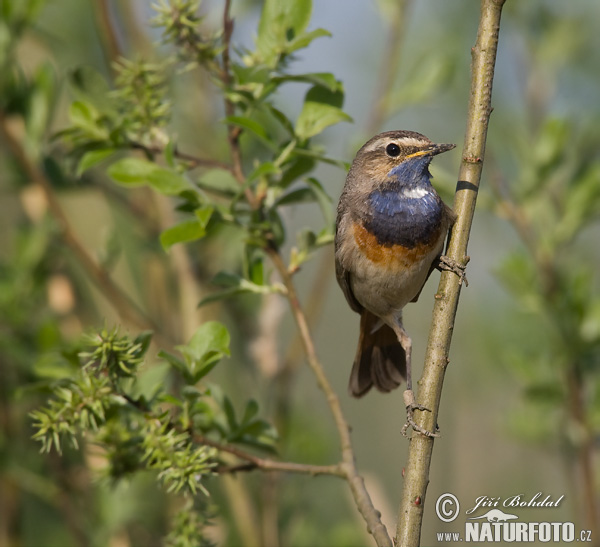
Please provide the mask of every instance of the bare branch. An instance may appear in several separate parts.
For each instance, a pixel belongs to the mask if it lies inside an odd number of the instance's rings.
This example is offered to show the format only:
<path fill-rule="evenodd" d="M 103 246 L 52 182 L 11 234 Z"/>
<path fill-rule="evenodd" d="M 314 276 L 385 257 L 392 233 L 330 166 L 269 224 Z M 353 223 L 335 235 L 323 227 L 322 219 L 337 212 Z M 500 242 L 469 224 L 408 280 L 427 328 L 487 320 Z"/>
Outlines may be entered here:
<path fill-rule="evenodd" d="M 392 542 L 378 512 L 374 507 L 365 486 L 363 478 L 359 475 L 356 465 L 354 452 L 351 441 L 349 428 L 342 411 L 338 396 L 333 389 L 317 356 L 312 337 L 308 325 L 306 317 L 299 302 L 292 276 L 282 259 L 281 255 L 274 248 L 268 248 L 267 252 L 287 289 L 287 297 L 302 340 L 308 363 L 316 378 L 319 386 L 325 394 L 329 406 L 334 419 L 340 440 L 343 460 L 341 465 L 358 509 L 365 521 L 369 531 L 374 537 L 379 547 L 392 547 Z"/>
<path fill-rule="evenodd" d="M 213 168 L 217 168 L 229 171 L 233 173 L 233 167 L 226 163 L 216 160 L 207 158 L 203 158 L 187 153 L 182 152 L 177 149 L 173 152 L 175 157 L 189 164 L 191 170 L 198 167 Z M 148 146 L 138 142 L 131 141 L 129 144 L 131 148 L 143 151 L 146 154 L 151 157 L 156 155 L 165 153 L 164 149 L 158 146 Z"/>
<path fill-rule="evenodd" d="M 452 230 L 447 255 L 459 263 L 465 263 L 468 242 L 482 170 L 489 119 L 492 110 L 491 103 L 492 88 L 501 14 L 505 0 L 482 0 L 480 21 L 476 45 L 473 50 L 471 89 L 464 146 L 454 205 L 458 218 Z M 461 282 L 454 273 L 442 272 L 436 296 L 423 374 L 419 384 L 418 403 L 431 410 L 417 415 L 417 424 L 429 431 L 435 430 L 443 383 L 460 292 Z M 411 440 L 396 534 L 396 545 L 404 547 L 419 547 L 423 512 L 434 439 L 415 433 Z"/>
<path fill-rule="evenodd" d="M 227 91 L 231 84 L 230 61 L 230 52 L 231 38 L 233 31 L 234 23 L 230 16 L 231 0 L 226 0 L 223 15 L 223 45 L 221 75 L 221 79 L 224 89 L 224 103 L 225 113 L 227 117 L 235 115 L 235 106 L 233 102 L 227 98 Z M 227 127 L 228 135 L 228 140 L 232 162 L 232 173 L 240 185 L 245 185 L 246 179 L 243 171 L 241 151 L 239 139 L 241 132 L 240 128 L 229 123 Z M 254 194 L 250 188 L 246 187 L 244 191 L 247 201 L 253 209 L 257 208 L 259 204 Z"/>
<path fill-rule="evenodd" d="M 107 66 L 112 70 L 114 62 L 124 55 L 119 40 L 118 33 L 111 16 L 111 9 L 108 0 L 96 0 L 92 3 L 95 14 L 95 20 L 100 40 L 102 44 Z"/>
<path fill-rule="evenodd" d="M 257 469 L 265 471 L 275 471 L 296 473 L 314 475 L 331 475 L 344 478 L 345 474 L 341 465 L 322 466 L 289 462 L 282 462 L 270 459 L 262 458 L 253 455 L 233 445 L 220 443 L 209 439 L 200 434 L 193 434 L 193 439 L 195 443 L 213 447 L 222 452 L 231 454 L 249 463 L 239 465 L 216 468 L 217 472 L 224 472 L 251 471 Z"/>

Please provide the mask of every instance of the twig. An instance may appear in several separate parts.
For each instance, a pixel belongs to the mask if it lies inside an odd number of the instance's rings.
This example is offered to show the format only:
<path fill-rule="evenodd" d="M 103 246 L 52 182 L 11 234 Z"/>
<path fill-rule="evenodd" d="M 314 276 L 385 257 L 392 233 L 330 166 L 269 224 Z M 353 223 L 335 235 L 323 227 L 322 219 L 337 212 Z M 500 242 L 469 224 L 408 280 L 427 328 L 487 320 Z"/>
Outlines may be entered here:
<path fill-rule="evenodd" d="M 221 75 L 221 80 L 225 90 L 229 88 L 231 84 L 230 63 L 230 50 L 231 38 L 233 31 L 234 23 L 230 16 L 231 0 L 226 0 L 223 15 L 223 45 Z M 232 173 L 240 185 L 245 185 L 246 179 L 243 170 L 240 144 L 239 140 L 241 133 L 241 128 L 229 123 L 227 127 L 228 139 L 232 162 Z M 248 202 L 254 210 L 258 207 L 259 203 L 250 187 L 244 187 L 244 193 Z M 235 115 L 235 104 L 229 100 L 224 92 L 224 103 L 225 113 L 227 117 Z"/>
<path fill-rule="evenodd" d="M 177 158 L 189 164 L 190 169 L 201 167 L 222 169 L 233 173 L 233 167 L 226 163 L 220 161 L 207 158 L 203 158 L 187 153 L 182 152 L 175 148 L 173 155 Z M 158 146 L 150 146 L 134 141 L 130 141 L 129 146 L 134 149 L 141 150 L 147 155 L 151 157 L 155 155 L 162 155 L 166 152 L 164 149 Z"/>
<path fill-rule="evenodd" d="M 380 518 L 380 514 L 374 507 L 362 479 L 357 470 L 348 426 L 342 412 L 338 397 L 332 388 L 318 359 L 305 315 L 298 300 L 292 276 L 277 249 L 270 244 L 265 249 L 286 287 L 288 300 L 303 343 L 309 365 L 316 377 L 318 383 L 325 394 L 336 424 L 341 442 L 342 460 L 339 467 L 349 484 L 356 504 L 379 547 L 392 547 L 392 541 Z M 230 17 L 231 0 L 225 0 L 223 19 L 224 34 L 223 39 L 222 66 L 221 80 L 225 89 L 231 85 L 230 64 L 230 45 L 233 28 L 233 21 Z M 233 174 L 241 186 L 245 185 L 246 180 L 243 172 L 241 152 L 239 143 L 240 129 L 229 123 L 228 128 L 228 139 L 232 160 Z M 247 201 L 254 210 L 260 206 L 260 201 L 248 186 L 244 190 Z M 229 117 L 235 113 L 235 105 L 225 97 L 225 113 Z"/>
<path fill-rule="evenodd" d="M 275 471 L 296 473 L 314 475 L 331 475 L 341 477 L 346 477 L 340 464 L 334 465 L 324 466 L 305 464 L 290 462 L 282 462 L 266 458 L 261 458 L 253 455 L 235 446 L 214 441 L 198 434 L 193 434 L 193 439 L 195 443 L 213 447 L 221 452 L 225 452 L 231 454 L 249 463 L 238 466 L 234 466 L 230 468 L 224 467 L 227 472 L 244 470 L 242 471 L 248 471 L 256 469 L 260 469 L 266 471 Z"/>
<path fill-rule="evenodd" d="M 338 396 L 331 386 L 317 355 L 307 321 L 297 296 L 292 276 L 282 259 L 280 254 L 274 248 L 267 248 L 267 252 L 287 289 L 287 297 L 302 340 L 308 363 L 316 378 L 319 386 L 325 394 L 329 406 L 334 419 L 340 440 L 342 453 L 342 460 L 341 467 L 348 482 L 357 507 L 366 522 L 369 531 L 375 539 L 379 547 L 392 547 L 392 541 L 385 527 L 381 521 L 379 512 L 375 509 L 365 487 L 363 478 L 359 475 L 356 466 L 354 452 L 351 441 L 349 428 L 342 411 Z"/>
<path fill-rule="evenodd" d="M 108 68 L 112 71 L 114 71 L 113 63 L 123 55 L 115 27 L 113 23 L 110 11 L 110 7 L 107 0 L 96 0 L 92 2 L 95 13 L 95 18 L 98 32 L 103 51 L 106 58 Z"/>
<path fill-rule="evenodd" d="M 452 230 L 447 253 L 449 257 L 461 263 L 465 261 L 467 247 L 483 165 L 488 124 L 492 108 L 491 103 L 492 88 L 501 14 L 505 0 L 481 0 L 481 14 L 476 45 L 472 50 L 472 79 L 465 140 L 454 205 L 458 218 Z M 436 427 L 442 388 L 461 287 L 459 279 L 454 273 L 442 272 L 435 302 L 423 373 L 420 383 L 418 403 L 432 411 L 419 413 L 416 422 L 425 429 L 431 431 Z M 405 547 L 417 547 L 420 543 L 421 526 L 434 439 L 416 433 L 410 441 L 408 461 L 406 466 L 404 487 L 399 511 L 395 545 Z"/>
<path fill-rule="evenodd" d="M 567 400 L 568 410 L 572 419 L 578 426 L 583 434 L 582 438 L 577 447 L 577 458 L 580 468 L 580 485 L 585 513 L 586 525 L 589 529 L 593 537 L 598 538 L 599 518 L 598 502 L 596 492 L 596 477 L 595 466 L 596 438 L 588 417 L 588 409 L 586 409 L 585 394 L 586 383 L 579 364 L 573 362 L 567 364 L 566 369 Z"/>
<path fill-rule="evenodd" d="M 10 129 L 4 112 L 0 111 L 0 135 L 17 162 L 33 183 L 41 188 L 46 198 L 49 209 L 58 224 L 61 236 L 79 263 L 87 273 L 92 282 L 96 284 L 105 298 L 110 302 L 123 321 L 127 322 L 143 330 L 149 329 L 154 331 L 156 338 L 168 347 L 172 345 L 172 341 L 165 337 L 158 325 L 141 310 L 114 282 L 106 270 L 99 266 L 79 240 L 72 228 L 67 216 L 55 194 L 51 184 L 45 175 L 27 155 L 22 145 L 12 133 Z"/>
<path fill-rule="evenodd" d="M 275 413 L 277 420 L 277 428 L 281 436 L 285 436 L 287 428 L 291 400 L 290 391 L 297 371 L 302 362 L 303 350 L 302 338 L 297 330 L 288 346 L 282 365 L 274 379 L 274 399 Z M 321 255 L 305 305 L 305 315 L 309 327 L 314 328 L 315 324 L 320 316 L 325 300 L 325 295 L 332 279 L 333 259 L 331 248 L 326 248 L 321 251 Z"/>

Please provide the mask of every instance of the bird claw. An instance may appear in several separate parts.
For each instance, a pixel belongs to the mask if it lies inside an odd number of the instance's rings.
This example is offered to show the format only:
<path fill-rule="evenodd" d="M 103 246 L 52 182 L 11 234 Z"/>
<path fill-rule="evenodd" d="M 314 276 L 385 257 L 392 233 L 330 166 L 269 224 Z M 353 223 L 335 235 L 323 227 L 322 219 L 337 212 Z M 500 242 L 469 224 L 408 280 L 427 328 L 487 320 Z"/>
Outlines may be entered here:
<path fill-rule="evenodd" d="M 463 263 L 457 261 L 446 255 L 441 255 L 438 259 L 438 263 L 436 264 L 436 268 L 441 271 L 447 271 L 455 273 L 459 277 L 459 281 L 462 285 L 463 281 L 467 288 L 469 284 L 466 275 L 466 266 L 470 260 L 470 256 L 465 256 Z"/>
<path fill-rule="evenodd" d="M 403 396 L 406 407 L 407 417 L 406 422 L 402 428 L 401 432 L 404 437 L 407 437 L 407 432 L 410 427 L 415 431 L 427 437 L 439 437 L 438 428 L 436 424 L 436 431 L 434 432 L 427 430 L 416 423 L 413 417 L 415 409 L 416 410 L 431 412 L 431 410 L 422 405 L 415 402 L 414 398 L 414 394 L 412 390 L 405 390 Z"/>

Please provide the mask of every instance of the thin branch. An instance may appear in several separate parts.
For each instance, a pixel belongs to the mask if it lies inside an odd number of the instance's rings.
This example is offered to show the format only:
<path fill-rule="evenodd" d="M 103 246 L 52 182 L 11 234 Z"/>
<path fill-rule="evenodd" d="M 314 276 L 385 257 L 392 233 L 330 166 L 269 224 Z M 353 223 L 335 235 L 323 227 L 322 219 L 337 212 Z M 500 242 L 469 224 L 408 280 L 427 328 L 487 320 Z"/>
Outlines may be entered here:
<path fill-rule="evenodd" d="M 221 471 L 225 470 L 226 472 L 247 471 L 258 469 L 265 471 L 274 471 L 296 473 L 314 475 L 331 475 L 344 478 L 345 474 L 340 464 L 327 466 L 323 466 L 297 463 L 291 462 L 282 462 L 270 459 L 262 458 L 253 455 L 233 445 L 221 443 L 211 440 L 202 435 L 197 434 L 193 434 L 193 439 L 195 443 L 213 447 L 222 452 L 231 454 L 249 463 L 241 465 L 221 468 Z"/>
<path fill-rule="evenodd" d="M 365 521 L 370 532 L 374 537 L 379 547 L 392 547 L 392 541 L 380 518 L 380 514 L 374 507 L 362 479 L 357 470 L 348 426 L 342 412 L 338 397 L 331 386 L 318 359 L 305 315 L 298 300 L 292 276 L 277 249 L 272 246 L 267 246 L 266 251 L 287 288 L 287 297 L 303 343 L 309 365 L 316 377 L 319 385 L 325 394 L 339 433 L 343 459 L 340 468 L 349 484 L 357 506 Z M 233 21 L 230 16 L 231 0 L 226 0 L 223 15 L 223 43 L 221 80 L 226 91 L 231 85 L 230 62 L 230 46 L 233 29 Z M 228 139 L 232 160 L 233 174 L 240 185 L 245 185 L 246 181 L 242 166 L 241 150 L 239 140 L 241 132 L 237 126 L 228 124 Z M 254 210 L 260 206 L 260 201 L 248 186 L 244 190 L 247 201 Z M 225 112 L 228 117 L 235 113 L 235 106 L 227 97 L 225 92 Z"/>
<path fill-rule="evenodd" d="M 40 169 L 28 156 L 23 146 L 10 130 L 9 124 L 4 112 L 0 111 L 0 135 L 17 162 L 32 182 L 41 188 L 47 201 L 49 209 L 58 224 L 61 236 L 91 280 L 115 309 L 122 320 L 144 330 L 149 329 L 154 331 L 161 344 L 172 346 L 172 341 L 165 337 L 158 325 L 141 310 L 129 296 L 116 285 L 106 270 L 101 267 L 92 257 L 78 238 L 70 224 L 69 220 L 54 192 L 51 183 Z"/>
<path fill-rule="evenodd" d="M 472 70 L 471 89 L 464 146 L 454 205 L 458 218 L 452 230 L 447 253 L 451 258 L 460 263 L 465 263 L 468 242 L 482 170 L 489 119 L 492 110 L 491 99 L 501 13 L 505 0 L 481 0 L 481 14 L 476 45 L 472 50 Z M 449 362 L 448 357 L 461 286 L 458 275 L 443 271 L 436 296 L 423 373 L 420 383 L 418 402 L 432 411 L 419 413 L 416 422 L 422 427 L 430 431 L 436 427 L 445 370 Z M 404 547 L 419 547 L 423 513 L 434 439 L 415 433 L 411 440 L 396 534 L 396 545 Z"/>
<path fill-rule="evenodd" d="M 100 40 L 104 54 L 106 58 L 106 64 L 111 71 L 114 71 L 114 62 L 124 55 L 123 53 L 114 23 L 110 11 L 108 0 L 96 0 L 92 3 L 95 13 L 95 19 Z"/>
<path fill-rule="evenodd" d="M 235 106 L 233 102 L 227 98 L 227 92 L 231 85 L 230 58 L 230 52 L 231 38 L 235 24 L 230 16 L 231 0 L 226 0 L 223 15 L 223 50 L 222 55 L 221 78 L 224 89 L 224 103 L 225 113 L 227 117 L 235 115 Z M 241 133 L 241 129 L 233 124 L 228 124 L 227 129 L 227 133 L 232 162 L 232 173 L 240 185 L 245 185 L 246 179 L 243 171 L 242 162 L 241 149 L 239 140 Z M 245 186 L 244 193 L 248 202 L 254 210 L 258 207 L 259 203 L 251 189 Z"/>
<path fill-rule="evenodd" d="M 302 363 L 303 349 L 302 339 L 299 331 L 295 331 L 293 337 L 288 346 L 282 365 L 274 379 L 275 388 L 274 398 L 275 412 L 278 422 L 277 428 L 281 435 L 286 433 L 291 401 L 291 389 L 297 370 Z M 327 290 L 332 279 L 333 259 L 331 248 L 326 248 L 321 251 L 321 255 L 305 305 L 305 314 L 308 325 L 313 328 L 321 314 Z"/>
<path fill-rule="evenodd" d="M 365 486 L 364 481 L 357 471 L 354 452 L 351 441 L 349 428 L 342 411 L 338 396 L 333 389 L 317 356 L 306 318 L 299 301 L 291 273 L 286 266 L 280 254 L 274 248 L 268 248 L 267 252 L 287 289 L 287 297 L 298 329 L 302 340 L 308 363 L 316 378 L 319 386 L 325 394 L 329 406 L 334 419 L 340 440 L 342 453 L 342 469 L 349 484 L 356 504 L 367 525 L 369 531 L 375 539 L 379 547 L 392 547 L 392 541 L 385 527 L 381 521 L 379 513 L 374 507 Z"/>
<path fill-rule="evenodd" d="M 234 174 L 233 166 L 220 161 L 207 158 L 203 158 L 187 153 L 182 152 L 175 148 L 173 155 L 177 158 L 188 163 L 191 170 L 199 167 L 223 169 Z M 129 144 L 131 148 L 143 151 L 146 154 L 151 157 L 155 155 L 164 155 L 165 151 L 164 149 L 158 146 L 149 146 L 132 140 Z"/>

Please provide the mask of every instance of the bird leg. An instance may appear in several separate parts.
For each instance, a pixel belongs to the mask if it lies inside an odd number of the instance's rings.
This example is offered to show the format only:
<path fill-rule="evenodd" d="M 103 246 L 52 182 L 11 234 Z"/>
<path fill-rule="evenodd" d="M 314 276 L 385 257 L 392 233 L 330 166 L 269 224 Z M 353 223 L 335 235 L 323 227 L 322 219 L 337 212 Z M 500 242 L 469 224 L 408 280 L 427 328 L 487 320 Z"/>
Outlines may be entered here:
<path fill-rule="evenodd" d="M 411 363 L 412 343 L 411 339 L 399 322 L 393 322 L 393 329 L 398 339 L 405 352 L 406 362 L 406 375 L 407 387 L 403 394 L 407 416 L 406 422 L 401 431 L 404 437 L 409 427 L 418 432 L 428 437 L 435 437 L 439 436 L 437 433 L 426 430 L 414 421 L 414 410 L 427 411 L 431 411 L 416 402 L 412 388 L 412 367 Z"/>
<path fill-rule="evenodd" d="M 466 266 L 470 259 L 469 255 L 464 258 L 464 263 L 461 263 L 453 259 L 446 255 L 441 255 L 434 263 L 435 268 L 441 271 L 449 271 L 455 273 L 459 277 L 459 281 L 462 285 L 463 281 L 468 288 L 468 281 L 465 274 Z"/>

